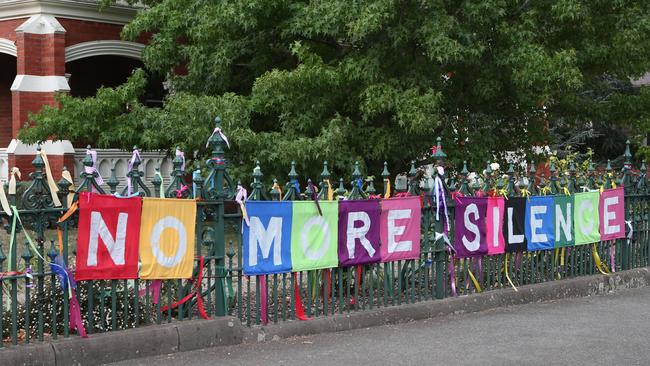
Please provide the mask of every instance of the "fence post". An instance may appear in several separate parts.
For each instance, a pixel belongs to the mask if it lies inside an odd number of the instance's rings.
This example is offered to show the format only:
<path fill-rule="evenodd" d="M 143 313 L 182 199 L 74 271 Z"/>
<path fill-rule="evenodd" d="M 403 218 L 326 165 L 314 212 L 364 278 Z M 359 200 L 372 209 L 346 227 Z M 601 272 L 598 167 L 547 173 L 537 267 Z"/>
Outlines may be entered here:
<path fill-rule="evenodd" d="M 446 294 L 445 281 L 447 261 L 447 256 L 444 239 L 439 237 L 434 242 L 435 288 L 435 296 L 438 300 L 444 298 Z M 432 151 L 432 157 L 435 161 L 434 178 L 440 178 L 444 184 L 445 177 L 444 170 L 444 160 L 447 156 L 443 151 L 441 145 L 441 138 L 437 137 L 437 147 Z M 434 231 L 437 233 L 444 233 L 445 229 L 445 216 L 444 213 L 435 218 Z M 437 212 L 438 208 L 438 200 L 446 198 L 439 196 L 434 185 L 433 189 L 434 203 L 435 208 L 432 212 Z"/>
<path fill-rule="evenodd" d="M 624 193 L 627 198 L 631 197 L 634 193 L 634 188 L 631 183 L 630 170 L 632 167 L 632 155 L 630 151 L 630 142 L 628 139 L 626 142 L 626 147 L 623 155 L 624 157 L 623 176 L 621 182 L 624 188 Z M 630 268 L 630 257 L 631 245 L 621 245 L 622 262 L 620 263 L 621 269 L 625 270 Z M 633 220 L 633 217 L 628 216 L 629 214 L 629 210 L 626 210 L 626 220 Z M 611 168 L 608 160 L 608 168 L 612 169 Z M 609 179 L 609 173 L 608 176 Z"/>
<path fill-rule="evenodd" d="M 226 297 L 224 283 L 226 274 L 225 261 L 225 233 L 224 200 L 233 198 L 234 192 L 233 182 L 227 174 L 226 170 L 227 162 L 224 156 L 224 150 L 223 146 L 227 144 L 221 132 L 221 121 L 220 117 L 215 117 L 215 129 L 208 141 L 208 145 L 212 148 L 212 155 L 207 164 L 210 172 L 206 182 L 207 187 L 205 189 L 207 199 L 217 201 L 215 208 L 216 212 L 214 232 L 215 234 L 215 246 L 213 254 L 215 257 L 215 268 L 217 279 L 215 286 L 216 294 L 216 316 L 225 316 L 227 312 L 226 305 Z"/>

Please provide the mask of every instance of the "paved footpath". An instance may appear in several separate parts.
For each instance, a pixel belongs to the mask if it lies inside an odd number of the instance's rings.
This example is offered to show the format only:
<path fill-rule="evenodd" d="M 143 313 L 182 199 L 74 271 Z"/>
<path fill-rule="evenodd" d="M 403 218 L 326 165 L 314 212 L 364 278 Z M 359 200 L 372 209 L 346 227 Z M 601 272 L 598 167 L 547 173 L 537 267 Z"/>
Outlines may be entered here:
<path fill-rule="evenodd" d="M 523 305 L 477 313 L 451 316 L 402 324 L 280 340 L 266 343 L 221 347 L 122 362 L 114 365 L 237 365 L 304 365 L 308 366 L 329 365 L 347 366 L 352 365 L 408 365 L 417 364 L 438 365 L 605 365 L 650 365 L 650 286 L 606 295 Z"/>

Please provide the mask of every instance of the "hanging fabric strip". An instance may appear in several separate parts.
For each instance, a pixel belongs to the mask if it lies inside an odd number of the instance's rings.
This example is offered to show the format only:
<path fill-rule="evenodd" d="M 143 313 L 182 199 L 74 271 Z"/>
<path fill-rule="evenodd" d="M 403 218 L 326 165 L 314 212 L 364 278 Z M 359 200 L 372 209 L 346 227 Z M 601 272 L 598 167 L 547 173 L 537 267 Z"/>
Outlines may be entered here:
<path fill-rule="evenodd" d="M 555 248 L 554 251 L 553 268 L 556 268 L 556 279 L 561 279 L 561 275 L 560 272 L 561 268 L 558 264 L 559 255 L 560 251 L 560 248 Z"/>
<path fill-rule="evenodd" d="M 97 168 L 97 154 L 96 150 L 86 149 L 86 155 L 90 155 L 91 157 L 92 162 L 92 166 L 88 167 L 88 166 L 83 167 L 86 174 L 92 174 L 97 173 L 97 177 L 95 178 L 95 182 L 99 185 L 105 184 L 104 183 L 103 179 L 98 169 Z M 94 188 L 92 184 L 89 186 L 91 192 L 93 192 Z"/>
<path fill-rule="evenodd" d="M 316 188 L 311 181 L 309 181 L 308 186 L 308 187 L 311 192 L 311 197 L 312 199 L 315 203 L 320 216 L 322 216 L 322 211 L 319 202 Z"/>
<path fill-rule="evenodd" d="M 298 282 L 297 272 L 293 272 L 294 282 L 294 294 L 295 312 L 296 318 L 302 321 L 310 320 L 310 318 L 306 316 L 303 304 L 301 298 L 300 294 L 300 290 Z"/>
<path fill-rule="evenodd" d="M 470 277 L 470 278 L 474 285 L 478 293 L 481 293 L 482 291 L 481 287 L 476 278 L 470 269 L 468 267 L 468 273 Z"/>
<path fill-rule="evenodd" d="M 261 321 L 263 325 L 268 325 L 267 308 L 267 292 L 266 275 L 258 275 L 257 278 L 258 284 L 260 287 L 260 313 Z"/>
<path fill-rule="evenodd" d="M 70 298 L 69 307 L 69 328 L 72 330 L 76 330 L 82 338 L 88 338 L 81 316 L 81 312 L 79 304 L 77 298 L 76 293 L 76 289 L 72 289 L 72 294 Z"/>
<path fill-rule="evenodd" d="M 515 292 L 518 292 L 518 290 L 513 283 L 509 275 L 508 266 L 509 268 L 508 258 L 509 254 L 507 252 L 505 255 L 505 261 L 504 265 L 505 271 L 505 275 L 508 282 Z"/>
<path fill-rule="evenodd" d="M 17 184 L 16 179 L 21 179 L 21 173 L 18 167 L 13 167 L 10 173 L 10 177 L 8 189 L 8 194 L 16 194 L 16 188 Z M 18 178 L 15 177 L 17 176 Z"/>
<path fill-rule="evenodd" d="M 634 232 L 631 220 L 627 221 L 627 219 L 625 222 L 629 229 L 629 231 L 626 237 L 626 241 L 629 246 L 633 237 L 633 232 Z"/>
<path fill-rule="evenodd" d="M 596 267 L 602 274 L 607 275 L 609 274 L 609 269 L 608 271 L 607 267 L 601 260 L 597 250 L 597 243 L 594 243 L 592 247 L 592 255 L 594 259 L 594 262 Z"/>
<path fill-rule="evenodd" d="M 159 198 L 165 198 L 164 187 L 164 183 L 162 175 L 159 171 L 156 171 L 155 174 L 160 180 L 161 182 L 159 189 Z"/>
<path fill-rule="evenodd" d="M 61 203 L 59 199 L 57 194 L 58 190 L 58 186 L 57 186 L 52 174 L 47 156 L 44 150 L 41 150 L 39 153 L 44 163 L 47 182 L 49 188 L 52 201 L 55 207 L 61 206 Z"/>
<path fill-rule="evenodd" d="M 64 170 L 63 172 L 62 170 L 62 178 L 66 180 L 70 184 L 68 189 L 67 202 L 67 206 L 69 207 L 71 206 L 74 199 L 75 191 L 74 181 L 72 177 L 70 172 L 68 170 Z"/>
<path fill-rule="evenodd" d="M 8 216 L 12 216 L 12 211 L 10 207 L 6 193 L 5 194 L 4 183 L 0 181 L 0 204 L 2 208 L 2 209 Z"/>
<path fill-rule="evenodd" d="M 15 271 L 16 268 L 11 268 L 11 264 L 13 260 L 13 255 L 14 249 L 13 249 L 15 241 L 17 219 L 15 215 L 14 215 L 12 220 L 10 236 L 9 248 L 9 252 L 7 260 L 7 271 Z M 15 206 L 11 206 L 12 213 L 15 209 Z"/>
<path fill-rule="evenodd" d="M 448 266 L 449 278 L 452 296 L 455 297 L 457 296 L 456 286 L 455 279 L 455 258 L 453 252 L 450 251 L 450 260 Z"/>
<path fill-rule="evenodd" d="M 436 221 L 439 221 L 439 217 L 441 206 L 441 204 L 444 211 L 445 219 L 445 225 L 447 230 L 449 230 L 449 220 L 448 216 L 446 199 L 444 185 L 440 176 L 444 174 L 444 169 L 441 167 L 437 167 L 438 171 L 434 180 L 434 191 L 436 199 Z"/>
<path fill-rule="evenodd" d="M 132 156 L 128 164 L 128 172 L 132 172 L 136 160 L 141 160 L 140 155 L 138 149 L 134 149 L 132 153 Z M 132 194 L 133 189 L 131 179 L 127 174 L 127 192 L 129 196 Z"/>
<path fill-rule="evenodd" d="M 138 297 L 142 297 L 146 295 L 151 294 L 152 298 L 152 301 L 154 305 L 158 304 L 162 284 L 162 280 L 152 280 L 150 283 L 149 289 L 148 293 L 146 287 L 138 291 Z"/>
<path fill-rule="evenodd" d="M 67 220 L 78 208 L 78 202 L 74 202 L 73 204 L 68 210 L 65 214 L 58 219 L 57 224 L 60 224 Z M 63 252 L 63 232 L 59 225 L 57 225 L 57 236 L 59 249 L 59 253 L 62 254 Z"/>
<path fill-rule="evenodd" d="M 186 302 L 196 295 L 197 298 L 197 308 L 200 315 L 203 319 L 208 320 L 210 319 L 207 314 L 204 308 L 203 303 L 201 291 L 202 285 L 203 274 L 204 266 L 204 257 L 199 255 L 199 267 L 197 277 L 195 284 L 195 290 L 191 292 L 183 298 L 167 306 L 161 308 L 161 312 L 165 312 L 169 309 L 173 309 Z"/>
<path fill-rule="evenodd" d="M 614 273 L 616 265 L 615 264 L 615 241 L 612 240 L 610 243 L 609 253 L 610 255 L 610 259 L 611 273 Z"/>
<path fill-rule="evenodd" d="M 390 179 L 386 179 L 384 180 L 385 182 L 386 190 L 384 196 L 385 199 L 387 199 L 391 197 L 391 184 Z"/>
<path fill-rule="evenodd" d="M 247 198 L 247 191 L 241 184 L 237 184 L 237 191 L 236 195 L 235 200 L 239 205 L 241 210 L 242 216 L 243 219 L 247 226 L 250 226 L 249 218 L 247 214 L 246 208 L 244 203 Z"/>
<path fill-rule="evenodd" d="M 210 140 L 214 134 L 219 134 L 228 147 L 229 149 L 230 147 L 230 145 L 228 139 L 219 127 L 216 127 L 208 139 L 206 143 L 206 148 L 209 147 Z"/>
<path fill-rule="evenodd" d="M 333 190 L 329 179 L 325 180 L 325 181 L 327 185 L 327 199 L 328 201 L 332 201 L 334 196 L 334 192 Z"/>
<path fill-rule="evenodd" d="M 282 190 L 277 182 L 274 182 L 272 188 L 272 190 L 277 190 L 275 191 L 279 192 L 279 200 L 282 200 Z"/>
<path fill-rule="evenodd" d="M 177 148 L 175 151 L 175 156 L 180 158 L 182 160 L 182 164 L 180 168 L 180 170 L 184 172 L 185 170 L 185 165 L 186 161 L 185 159 L 184 152 L 181 150 Z"/>

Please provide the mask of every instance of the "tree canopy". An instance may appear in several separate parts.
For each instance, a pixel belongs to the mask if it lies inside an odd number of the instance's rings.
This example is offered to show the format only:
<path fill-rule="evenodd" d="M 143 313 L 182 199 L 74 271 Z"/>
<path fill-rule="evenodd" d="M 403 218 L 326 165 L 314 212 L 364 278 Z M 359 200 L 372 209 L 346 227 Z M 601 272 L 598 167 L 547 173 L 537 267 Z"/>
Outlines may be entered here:
<path fill-rule="evenodd" d="M 92 142 L 99 147 L 130 147 L 136 144 L 145 149 L 171 149 L 177 145 L 200 158 L 207 153 L 204 144 L 213 127 L 214 116 L 220 116 L 232 146 L 228 156 L 240 173 L 251 172 L 255 160 L 260 160 L 266 176 L 285 177 L 291 160 L 297 160 L 300 175 L 316 177 L 326 159 L 336 174 L 349 174 L 355 159 L 365 164 L 372 174 L 378 174 L 385 159 L 393 172 L 406 170 L 411 159 L 423 160 L 439 134 L 452 165 L 467 160 L 471 168 L 479 169 L 497 153 L 508 150 L 529 153 L 532 145 L 549 144 L 556 124 L 567 132 L 604 125 L 637 139 L 650 130 L 650 87 L 633 88 L 629 82 L 650 70 L 650 2 L 643 0 L 559 0 L 555 1 L 505 0 L 338 0 L 316 1 L 267 0 L 215 1 L 183 0 L 149 0 L 133 21 L 123 29 L 123 38 L 133 40 L 145 32 L 152 35 L 143 55 L 145 70 L 136 71 L 126 84 L 112 89 L 101 89 L 94 98 L 79 99 L 60 94 L 60 109 L 44 108 L 21 133 L 20 138 L 29 142 L 49 137 Z M 149 75 L 164 76 L 169 92 L 162 108 L 146 108 L 141 100 Z"/>

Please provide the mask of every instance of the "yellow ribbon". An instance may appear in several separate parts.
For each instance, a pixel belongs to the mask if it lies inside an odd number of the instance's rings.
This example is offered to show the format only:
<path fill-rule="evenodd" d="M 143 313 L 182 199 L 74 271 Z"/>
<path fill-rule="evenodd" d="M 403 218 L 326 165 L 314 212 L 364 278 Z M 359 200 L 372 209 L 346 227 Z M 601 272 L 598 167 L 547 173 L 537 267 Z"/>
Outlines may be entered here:
<path fill-rule="evenodd" d="M 471 270 L 468 269 L 468 272 L 471 279 L 478 293 L 481 293 L 482 291 L 480 285 L 471 271 Z"/>
<path fill-rule="evenodd" d="M 554 259 L 553 264 L 554 262 L 554 267 L 557 267 L 557 264 L 559 256 L 560 250 L 559 248 L 555 248 L 554 251 Z M 561 279 L 561 274 L 560 276 L 559 270 L 556 274 L 556 277 L 558 280 Z"/>
<path fill-rule="evenodd" d="M 58 188 L 56 184 L 52 175 L 49 163 L 47 156 L 42 149 L 39 153 L 41 157 L 44 162 L 47 181 L 53 203 L 55 207 L 61 206 L 61 203 L 59 199 L 57 194 Z"/>
<path fill-rule="evenodd" d="M 543 195 L 547 195 L 551 193 L 551 191 L 550 187 L 546 186 L 541 189 L 542 196 Z"/>
<path fill-rule="evenodd" d="M 592 253 L 596 267 L 601 273 L 605 275 L 609 275 L 610 273 L 607 267 L 601 260 L 597 251 L 597 243 L 594 243 L 592 247 Z"/>
<path fill-rule="evenodd" d="M 5 191 L 4 186 L 4 182 L 0 182 L 0 203 L 4 212 L 9 216 L 11 216 L 12 215 L 12 211 L 9 204 Z"/>
<path fill-rule="evenodd" d="M 507 189 L 501 189 L 497 191 L 497 194 L 502 196 L 507 199 Z"/>
<path fill-rule="evenodd" d="M 513 283 L 509 275 L 508 270 L 508 253 L 506 253 L 505 258 L 505 274 L 508 281 L 511 286 L 515 292 L 518 292 L 518 290 Z"/>
<path fill-rule="evenodd" d="M 567 187 L 562 187 L 563 193 L 568 196 L 571 195 L 571 194 Z"/>
<path fill-rule="evenodd" d="M 10 173 L 10 177 L 8 189 L 8 194 L 16 194 L 16 185 L 17 187 L 16 179 L 16 175 L 20 180 L 21 178 L 21 173 L 18 167 L 13 167 Z"/>
<path fill-rule="evenodd" d="M 327 200 L 332 201 L 334 196 L 334 192 L 333 192 L 331 184 L 329 179 L 325 180 L 325 181 L 327 185 Z"/>
<path fill-rule="evenodd" d="M 604 186 L 600 186 L 599 191 L 601 194 L 602 194 L 604 190 Z"/>
<path fill-rule="evenodd" d="M 614 178 L 612 173 L 608 173 L 609 179 L 610 177 L 612 187 L 613 189 L 617 188 L 616 182 Z"/>
<path fill-rule="evenodd" d="M 387 199 L 391 197 L 391 186 L 390 179 L 384 179 L 385 183 L 386 191 L 384 195 L 384 198 Z"/>
<path fill-rule="evenodd" d="M 69 182 L 70 184 L 69 188 L 69 192 L 67 196 L 67 207 L 71 207 L 74 197 L 75 188 L 74 186 L 73 179 L 69 171 L 65 169 L 62 173 L 62 178 Z"/>

